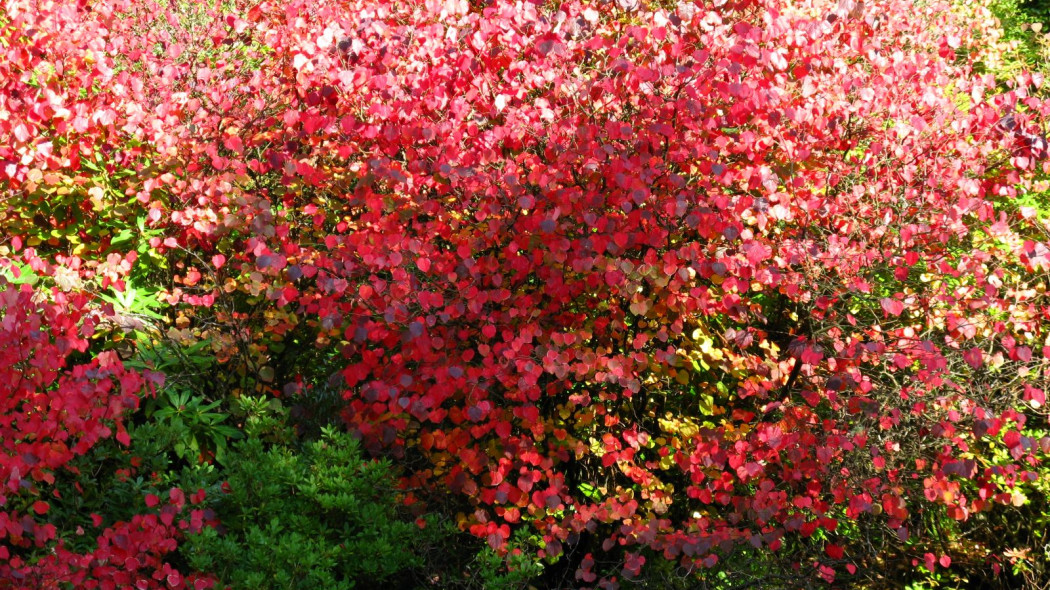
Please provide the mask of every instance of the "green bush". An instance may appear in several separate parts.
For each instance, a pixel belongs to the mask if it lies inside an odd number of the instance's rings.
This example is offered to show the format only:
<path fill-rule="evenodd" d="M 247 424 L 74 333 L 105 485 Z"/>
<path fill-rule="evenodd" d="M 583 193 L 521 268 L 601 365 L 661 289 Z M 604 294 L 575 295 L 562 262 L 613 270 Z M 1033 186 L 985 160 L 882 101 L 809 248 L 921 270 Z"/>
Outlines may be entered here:
<path fill-rule="evenodd" d="M 425 565 L 421 553 L 444 532 L 430 521 L 423 527 L 399 514 L 396 488 L 389 463 L 363 459 L 357 441 L 347 434 L 326 428 L 320 440 L 305 444 L 299 451 L 284 445 L 268 446 L 258 432 L 235 444 L 226 458 L 227 491 L 212 504 L 223 526 L 190 536 L 181 549 L 192 569 L 214 573 L 221 582 L 235 589 L 347 589 L 397 580 L 399 586 L 416 583 L 415 574 Z"/>
<path fill-rule="evenodd" d="M 1039 72 L 1045 75 L 1050 72 L 1050 7 L 1042 2 L 1019 0 L 991 0 L 987 6 L 1000 23 L 1003 31 L 1003 39 L 1006 43 L 999 46 L 1001 63 L 991 71 L 1003 82 L 1023 71 Z"/>

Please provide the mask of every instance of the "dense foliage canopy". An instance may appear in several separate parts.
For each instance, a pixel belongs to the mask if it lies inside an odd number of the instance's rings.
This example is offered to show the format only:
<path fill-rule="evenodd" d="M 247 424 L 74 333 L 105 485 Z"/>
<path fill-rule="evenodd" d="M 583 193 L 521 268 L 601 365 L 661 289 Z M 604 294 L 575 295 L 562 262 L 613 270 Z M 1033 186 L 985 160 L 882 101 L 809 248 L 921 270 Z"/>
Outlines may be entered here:
<path fill-rule="evenodd" d="M 208 3 L 113 0 L 8 0 L 0 17 L 0 245 L 5 274 L 0 287 L 0 588 L 115 588 L 287 587 L 281 572 L 261 583 L 258 546 L 311 546 L 307 575 L 341 589 L 396 574 L 421 587 L 464 587 L 483 569 L 488 584 L 610 588 L 627 584 L 796 587 L 831 583 L 897 587 L 910 580 L 1009 585 L 1044 574 L 1048 492 L 1046 383 L 1050 370 L 1048 226 L 1041 200 L 1048 166 L 1042 74 L 999 66 L 1010 45 L 987 8 L 928 0 L 749 0 L 569 2 L 313 0 Z M 399 485 L 379 504 L 365 493 L 385 477 L 378 468 L 397 470 Z M 346 514 L 365 509 L 387 525 L 365 534 Z M 367 540 L 389 558 L 374 570 L 358 567 Z M 364 464 L 339 429 L 387 464 Z M 426 543 L 405 541 L 408 525 L 427 531 Z M 256 462 L 269 481 L 247 491 Z M 445 543 L 454 528 L 480 542 Z M 346 463 L 318 472 L 324 456 Z"/>

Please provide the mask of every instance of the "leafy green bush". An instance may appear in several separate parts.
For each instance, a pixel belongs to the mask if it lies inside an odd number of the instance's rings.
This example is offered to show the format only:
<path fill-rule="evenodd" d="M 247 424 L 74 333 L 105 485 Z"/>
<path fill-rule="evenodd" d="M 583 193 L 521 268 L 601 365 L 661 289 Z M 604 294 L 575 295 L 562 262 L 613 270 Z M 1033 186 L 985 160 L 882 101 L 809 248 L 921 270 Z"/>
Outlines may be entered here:
<path fill-rule="evenodd" d="M 221 581 L 235 589 L 344 589 L 396 579 L 407 582 L 423 564 L 420 552 L 441 534 L 441 529 L 425 521 L 414 522 L 400 518 L 391 467 L 387 462 L 363 460 L 357 441 L 346 433 L 326 428 L 320 440 L 305 444 L 299 452 L 286 445 L 269 446 L 262 440 L 259 424 L 246 424 L 257 431 L 233 446 L 227 457 L 225 493 L 213 503 L 222 526 L 190 536 L 183 548 L 186 559 L 194 570 L 213 572 Z"/>
<path fill-rule="evenodd" d="M 1040 72 L 1045 75 L 1050 72 L 1050 6 L 1043 3 L 1023 0 L 992 0 L 988 4 L 988 8 L 999 21 L 1002 28 L 1004 43 L 997 46 L 1000 53 L 998 62 L 991 70 L 1002 82 L 1024 71 Z"/>

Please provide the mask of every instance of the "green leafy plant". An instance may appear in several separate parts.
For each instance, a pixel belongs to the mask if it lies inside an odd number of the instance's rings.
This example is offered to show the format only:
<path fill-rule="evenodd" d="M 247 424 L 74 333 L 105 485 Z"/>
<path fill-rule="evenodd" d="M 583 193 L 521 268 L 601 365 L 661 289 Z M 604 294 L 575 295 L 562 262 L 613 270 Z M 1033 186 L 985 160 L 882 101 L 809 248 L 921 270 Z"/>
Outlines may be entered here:
<path fill-rule="evenodd" d="M 225 494 L 214 499 L 214 508 L 222 523 L 221 529 L 207 529 L 187 539 L 183 554 L 194 570 L 211 572 L 234 589 L 344 589 L 374 585 L 385 580 L 412 581 L 423 561 L 420 553 L 442 530 L 426 520 L 415 522 L 400 514 L 390 463 L 363 459 L 357 441 L 349 434 L 326 428 L 320 440 L 305 445 L 299 452 L 287 445 L 268 446 L 260 436 L 276 425 L 259 413 L 246 426 L 255 434 L 235 444 L 227 458 Z"/>
<path fill-rule="evenodd" d="M 223 461 L 226 452 L 228 440 L 240 438 L 241 433 L 237 428 L 224 423 L 230 416 L 221 410 L 221 401 L 208 402 L 203 398 L 189 391 L 169 389 L 161 399 L 160 406 L 147 416 L 155 422 L 157 427 L 165 429 L 171 435 L 171 448 L 179 458 L 190 462 L 213 457 L 218 461 Z"/>

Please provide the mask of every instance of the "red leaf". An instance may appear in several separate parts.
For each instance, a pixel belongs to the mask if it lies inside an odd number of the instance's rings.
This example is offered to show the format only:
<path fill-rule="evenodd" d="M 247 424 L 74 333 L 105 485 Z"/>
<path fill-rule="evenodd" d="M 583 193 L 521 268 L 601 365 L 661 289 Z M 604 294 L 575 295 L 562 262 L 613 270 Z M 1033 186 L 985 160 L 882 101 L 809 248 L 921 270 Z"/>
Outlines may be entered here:
<path fill-rule="evenodd" d="M 898 316 L 904 311 L 904 304 L 898 300 L 891 298 L 883 298 L 880 303 L 883 310 L 889 315 Z"/>
<path fill-rule="evenodd" d="M 926 569 L 932 572 L 935 570 L 936 566 L 937 558 L 931 553 L 924 553 L 924 561 Z"/>
<path fill-rule="evenodd" d="M 1026 383 L 1023 396 L 1025 401 L 1029 401 L 1033 407 L 1038 408 L 1046 404 L 1046 395 L 1044 390 L 1027 384 Z"/>
<path fill-rule="evenodd" d="M 186 501 L 185 493 L 180 489 L 176 488 L 172 488 L 169 492 L 170 503 L 178 508 L 180 508 L 185 505 Z"/>
<path fill-rule="evenodd" d="M 1006 446 L 1011 449 L 1020 445 L 1021 443 L 1021 435 L 1018 431 L 1014 430 L 1007 430 L 1003 435 L 1003 441 Z"/>
<path fill-rule="evenodd" d="M 1015 349 L 1017 359 L 1023 362 L 1029 362 L 1032 358 L 1032 352 L 1030 348 L 1026 346 L 1022 346 Z"/>
<path fill-rule="evenodd" d="M 981 350 L 976 347 L 974 347 L 963 353 L 963 357 L 967 364 L 974 369 L 977 369 L 981 367 L 983 363 L 983 354 Z"/>

